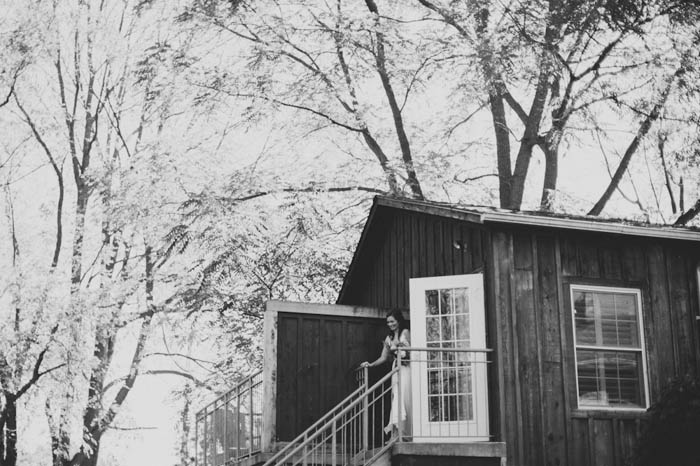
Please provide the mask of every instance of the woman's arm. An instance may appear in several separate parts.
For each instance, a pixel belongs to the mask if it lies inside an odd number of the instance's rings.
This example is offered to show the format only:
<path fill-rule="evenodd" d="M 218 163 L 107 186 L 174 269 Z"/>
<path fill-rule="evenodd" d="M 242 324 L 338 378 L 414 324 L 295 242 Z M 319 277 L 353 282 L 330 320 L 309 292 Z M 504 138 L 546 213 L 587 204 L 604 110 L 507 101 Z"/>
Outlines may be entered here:
<path fill-rule="evenodd" d="M 370 363 L 371 362 L 366 361 L 360 364 L 361 367 L 374 367 L 382 364 L 386 362 L 390 357 L 390 350 L 385 340 L 382 346 L 382 350 L 381 354 L 378 359 Z"/>

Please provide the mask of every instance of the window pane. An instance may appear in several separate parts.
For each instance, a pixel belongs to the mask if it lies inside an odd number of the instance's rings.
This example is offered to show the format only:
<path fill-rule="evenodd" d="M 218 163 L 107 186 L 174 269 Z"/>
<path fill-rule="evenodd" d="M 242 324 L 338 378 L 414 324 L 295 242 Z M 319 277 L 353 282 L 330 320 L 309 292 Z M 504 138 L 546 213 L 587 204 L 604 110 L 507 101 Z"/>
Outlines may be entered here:
<path fill-rule="evenodd" d="M 443 342 L 450 341 L 454 341 L 455 337 L 453 331 L 453 316 L 442 316 L 441 321 L 442 333 L 441 337 Z"/>
<path fill-rule="evenodd" d="M 444 421 L 455 421 L 459 420 L 457 412 L 458 404 L 457 396 L 452 395 L 450 396 L 445 396 L 443 401 L 444 405 Z"/>
<path fill-rule="evenodd" d="M 453 290 L 455 303 L 454 308 L 456 314 L 466 314 L 469 312 L 468 301 L 468 288 L 458 288 Z"/>
<path fill-rule="evenodd" d="M 440 341 L 440 326 L 439 317 L 426 317 L 426 342 L 436 342 Z"/>
<path fill-rule="evenodd" d="M 577 366 L 579 390 L 579 401 L 581 406 L 628 407 L 644 407 L 644 396 L 642 384 L 642 370 L 641 353 L 635 352 L 621 352 L 590 350 L 577 350 Z"/>
<path fill-rule="evenodd" d="M 573 292 L 574 300 L 574 318 L 577 344 L 589 346 L 607 346 L 633 348 L 640 348 L 639 324 L 638 319 L 637 298 L 635 294 L 625 293 L 578 291 Z"/>
<path fill-rule="evenodd" d="M 438 290 L 425 290 L 426 302 L 426 315 L 435 315 L 439 313 L 438 296 Z"/>
<path fill-rule="evenodd" d="M 456 326 L 455 330 L 457 339 L 468 339 L 470 335 L 470 323 L 468 314 L 458 314 L 456 317 Z"/>
<path fill-rule="evenodd" d="M 432 395 L 441 393 L 442 385 L 440 378 L 440 372 L 437 370 L 428 370 L 428 394 Z"/>
<path fill-rule="evenodd" d="M 429 396 L 429 422 L 438 422 L 442 420 L 441 411 L 441 396 Z"/>
<path fill-rule="evenodd" d="M 454 313 L 452 301 L 451 297 L 452 295 L 452 290 L 448 289 L 441 289 L 440 292 L 440 310 L 441 314 L 452 314 Z"/>

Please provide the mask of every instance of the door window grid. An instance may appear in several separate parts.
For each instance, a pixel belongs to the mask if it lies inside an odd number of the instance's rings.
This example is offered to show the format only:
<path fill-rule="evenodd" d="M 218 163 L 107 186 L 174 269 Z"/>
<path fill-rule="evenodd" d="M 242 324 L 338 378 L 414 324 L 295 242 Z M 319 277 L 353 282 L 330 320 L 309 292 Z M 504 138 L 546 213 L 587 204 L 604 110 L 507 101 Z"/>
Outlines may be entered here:
<path fill-rule="evenodd" d="M 429 422 L 437 422 L 473 420 L 474 416 L 471 362 L 467 353 L 442 352 L 430 352 L 428 367 L 428 386 Z M 426 306 L 426 342 L 428 347 L 437 348 L 469 348 L 470 319 L 468 303 L 468 288 L 449 288 L 436 290 L 425 290 Z"/>
<path fill-rule="evenodd" d="M 640 290 L 597 287 L 572 286 L 571 295 L 573 306 L 578 398 L 579 408 L 643 409 L 647 407 L 644 349 L 641 320 Z"/>

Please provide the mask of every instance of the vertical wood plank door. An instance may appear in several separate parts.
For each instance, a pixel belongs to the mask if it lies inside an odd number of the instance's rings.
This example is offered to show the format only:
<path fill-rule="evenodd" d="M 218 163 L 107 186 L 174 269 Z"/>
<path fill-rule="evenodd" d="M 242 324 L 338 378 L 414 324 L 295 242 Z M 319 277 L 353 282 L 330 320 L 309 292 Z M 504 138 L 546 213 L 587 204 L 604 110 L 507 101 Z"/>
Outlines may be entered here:
<path fill-rule="evenodd" d="M 483 274 L 472 274 L 410 279 L 411 346 L 418 348 L 427 348 L 429 351 L 414 351 L 411 356 L 413 437 L 415 441 L 442 442 L 489 441 L 486 353 L 481 352 L 469 352 L 449 351 L 456 349 L 465 350 L 486 349 Z"/>

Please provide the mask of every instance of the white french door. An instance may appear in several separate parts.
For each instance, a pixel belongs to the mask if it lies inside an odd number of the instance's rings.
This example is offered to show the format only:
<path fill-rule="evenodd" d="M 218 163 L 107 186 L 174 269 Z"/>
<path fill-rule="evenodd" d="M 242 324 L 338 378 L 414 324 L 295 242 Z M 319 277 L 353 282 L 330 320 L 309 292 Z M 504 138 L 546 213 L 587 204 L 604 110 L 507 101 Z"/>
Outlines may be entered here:
<path fill-rule="evenodd" d="M 415 441 L 440 442 L 488 441 L 488 407 L 486 353 L 453 350 L 486 349 L 485 332 L 483 274 L 472 274 L 410 279 L 411 347 L 428 348 L 430 351 L 416 351 L 411 356 L 413 424 L 413 436 Z"/>

